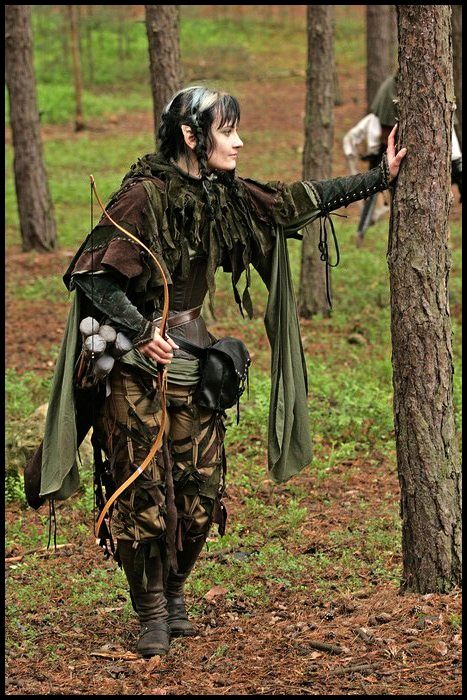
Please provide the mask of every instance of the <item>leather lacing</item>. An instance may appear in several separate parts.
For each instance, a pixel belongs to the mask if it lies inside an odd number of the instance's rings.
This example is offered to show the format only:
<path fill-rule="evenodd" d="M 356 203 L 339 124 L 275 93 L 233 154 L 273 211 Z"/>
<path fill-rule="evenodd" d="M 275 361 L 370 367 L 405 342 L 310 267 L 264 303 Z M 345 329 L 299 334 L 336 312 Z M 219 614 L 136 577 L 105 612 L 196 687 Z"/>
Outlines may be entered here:
<path fill-rule="evenodd" d="M 320 253 L 320 260 L 325 262 L 326 280 L 326 295 L 329 306 L 332 310 L 332 304 L 330 288 L 330 276 L 329 272 L 330 268 L 337 267 L 340 261 L 340 255 L 338 243 L 332 218 L 331 219 L 331 212 L 325 211 L 320 219 L 320 236 L 318 246 Z M 331 229 L 331 233 L 336 255 L 336 259 L 334 263 L 331 263 L 330 258 L 328 240 L 328 231 L 326 223 L 329 221 Z M 347 216 L 332 211 L 332 214 L 343 218 L 347 218 Z"/>

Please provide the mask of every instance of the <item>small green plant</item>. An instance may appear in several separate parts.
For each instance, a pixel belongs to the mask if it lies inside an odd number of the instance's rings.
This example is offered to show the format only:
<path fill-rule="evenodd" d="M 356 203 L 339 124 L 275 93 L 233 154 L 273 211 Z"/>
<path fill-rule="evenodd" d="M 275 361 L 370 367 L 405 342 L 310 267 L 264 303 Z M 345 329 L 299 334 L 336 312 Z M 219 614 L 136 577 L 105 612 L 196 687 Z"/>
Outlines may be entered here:
<path fill-rule="evenodd" d="M 455 613 L 451 613 L 448 619 L 449 623 L 454 630 L 458 630 L 458 629 L 462 628 L 462 616 L 459 614 Z"/>

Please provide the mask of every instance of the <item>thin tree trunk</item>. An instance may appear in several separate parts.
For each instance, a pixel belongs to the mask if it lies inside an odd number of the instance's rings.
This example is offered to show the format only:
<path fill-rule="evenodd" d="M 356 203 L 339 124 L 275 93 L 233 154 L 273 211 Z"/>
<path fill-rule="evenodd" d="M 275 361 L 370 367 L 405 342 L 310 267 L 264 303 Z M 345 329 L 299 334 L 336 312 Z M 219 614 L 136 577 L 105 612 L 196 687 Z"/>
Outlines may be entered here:
<path fill-rule="evenodd" d="M 5 5 L 5 32 L 6 81 L 9 94 L 9 105 L 14 153 L 14 172 L 16 193 L 23 250 L 49 251 L 57 247 L 57 238 L 53 207 L 44 164 L 33 62 L 33 52 L 32 35 L 29 5 Z"/>
<path fill-rule="evenodd" d="M 400 111 L 399 143 L 409 148 L 397 182 L 390 225 L 388 260 L 390 274 L 394 401 L 396 446 L 401 495 L 403 569 L 402 589 L 422 593 L 447 591 L 461 582 L 461 539 L 460 468 L 453 409 L 453 362 L 451 340 L 452 335 L 447 287 L 450 263 L 448 244 L 448 217 L 451 199 L 450 176 L 450 153 L 452 114 L 454 105 L 449 5 L 399 5 L 399 69 L 398 92 Z"/>
<path fill-rule="evenodd" d="M 83 114 L 82 99 L 83 85 L 81 67 L 81 61 L 79 43 L 79 33 L 78 6 L 74 5 L 68 6 L 70 29 L 70 34 L 74 84 L 75 90 L 75 131 L 80 131 L 86 128 Z"/>
<path fill-rule="evenodd" d="M 89 76 L 89 82 L 92 84 L 94 81 L 94 77 L 95 71 L 94 67 L 93 46 L 93 41 L 92 37 L 94 20 L 93 15 L 93 5 L 87 5 L 83 6 L 86 10 L 86 17 L 85 24 L 86 30 L 85 34 L 86 38 L 86 56 L 88 64 Z"/>
<path fill-rule="evenodd" d="M 366 77 L 367 111 L 370 111 L 373 100 L 380 85 L 390 74 L 390 61 L 391 19 L 390 6 L 386 5 L 366 5 L 366 44 L 367 64 Z"/>
<path fill-rule="evenodd" d="M 153 102 L 155 139 L 157 144 L 157 135 L 160 118 L 163 109 L 174 93 L 180 89 L 182 84 L 182 73 L 180 57 L 179 34 L 180 14 L 178 5 L 145 5 L 146 23 L 150 64 L 150 78 Z"/>
<path fill-rule="evenodd" d="M 305 141 L 303 157 L 303 180 L 331 178 L 333 135 L 333 108 L 334 104 L 333 81 L 328 78 L 334 76 L 334 5 L 307 5 L 308 42 L 307 94 L 305 125 Z M 331 315 L 326 293 L 326 268 L 320 257 L 318 249 L 319 235 L 319 223 L 315 223 L 308 226 L 303 239 L 298 306 L 300 317 L 309 318 L 319 313 L 325 316 Z"/>
<path fill-rule="evenodd" d="M 454 88 L 456 99 L 456 132 L 462 151 L 462 5 L 452 5 L 452 22 L 453 44 L 453 60 Z"/>

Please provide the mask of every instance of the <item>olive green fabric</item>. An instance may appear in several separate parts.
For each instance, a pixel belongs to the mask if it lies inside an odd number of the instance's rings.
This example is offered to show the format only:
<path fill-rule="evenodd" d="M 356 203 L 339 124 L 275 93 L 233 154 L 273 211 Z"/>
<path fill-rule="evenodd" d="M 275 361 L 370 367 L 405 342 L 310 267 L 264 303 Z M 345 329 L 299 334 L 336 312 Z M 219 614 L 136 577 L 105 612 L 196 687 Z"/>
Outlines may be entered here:
<path fill-rule="evenodd" d="M 271 478 L 278 484 L 286 481 L 310 463 L 312 458 L 312 444 L 308 412 L 307 395 L 306 367 L 301 340 L 287 247 L 284 230 L 279 227 L 271 262 L 271 273 L 269 281 L 269 297 L 264 321 L 271 348 L 271 384 L 268 429 L 268 467 Z"/>
<path fill-rule="evenodd" d="M 80 314 L 79 294 L 74 294 L 62 343 L 55 368 L 50 395 L 44 434 L 40 496 L 48 496 L 60 500 L 68 499 L 79 488 L 79 474 L 76 461 L 77 445 L 73 377 L 78 341 Z"/>
<path fill-rule="evenodd" d="M 168 381 L 181 386 L 190 386 L 197 383 L 200 379 L 199 360 L 191 360 L 179 357 L 174 357 L 169 365 L 167 375 Z M 142 355 L 136 348 L 127 353 L 121 358 L 121 362 L 133 366 L 138 367 L 152 376 L 156 377 L 158 372 L 156 363 L 149 358 Z"/>

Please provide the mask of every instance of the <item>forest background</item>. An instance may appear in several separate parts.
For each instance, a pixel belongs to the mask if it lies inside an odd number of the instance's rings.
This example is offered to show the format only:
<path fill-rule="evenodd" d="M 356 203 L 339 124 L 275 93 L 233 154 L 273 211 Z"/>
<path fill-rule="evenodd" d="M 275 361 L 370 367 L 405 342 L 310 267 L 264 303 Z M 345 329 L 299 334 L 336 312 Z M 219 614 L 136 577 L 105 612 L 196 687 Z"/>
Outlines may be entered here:
<path fill-rule="evenodd" d="M 93 173 L 104 198 L 117 188 L 124 173 L 139 155 L 152 151 L 154 142 L 144 6 L 80 6 L 85 128 L 80 134 L 73 131 L 74 100 L 65 6 L 33 6 L 35 63 L 45 156 L 58 230 L 59 250 L 46 254 L 21 252 L 12 167 L 11 135 L 6 125 L 6 380 L 7 400 L 6 433 L 7 694 L 460 694 L 460 594 L 398 595 L 401 570 L 399 495 L 393 430 L 389 290 L 386 254 L 388 221 L 382 220 L 368 230 L 363 248 L 354 246 L 359 207 L 351 205 L 336 225 L 343 258 L 333 277 L 334 308 L 330 318 L 301 321 L 310 385 L 310 422 L 314 443 L 314 463 L 286 485 L 276 486 L 267 479 L 265 446 L 269 392 L 269 350 L 262 321 L 266 298 L 259 279 L 254 284 L 255 321 L 243 321 L 236 312 L 227 275 L 218 274 L 217 319 L 210 325 L 213 334 L 242 336 L 253 354 L 250 397 L 243 400 L 240 426 L 232 420 L 227 434 L 229 530 L 223 539 L 214 532 L 188 586 L 190 609 L 203 633 L 199 639 L 173 642 L 170 654 L 157 664 L 142 664 L 128 651 L 137 636 L 137 623 L 127 597 L 123 575 L 111 562 L 104 562 L 94 543 L 92 475 L 89 454 L 83 450 L 82 488 L 78 496 L 58 507 L 58 553 L 47 553 L 48 513 L 27 509 L 22 493 L 21 467 L 40 439 L 43 411 L 70 301 L 60 277 L 89 227 L 89 173 Z M 242 104 L 241 136 L 245 142 L 238 173 L 264 181 L 301 179 L 306 65 L 306 6 L 182 6 L 181 55 L 186 84 L 201 81 L 233 91 Z M 335 48 L 340 101 L 335 108 L 334 176 L 348 174 L 341 146 L 343 134 L 366 113 L 364 6 L 336 6 Z M 450 294 L 455 359 L 454 398 L 459 427 L 461 405 L 461 212 L 456 191 L 450 219 L 452 258 Z M 299 271 L 300 243 L 291 241 L 290 250 L 296 283 Z"/>

